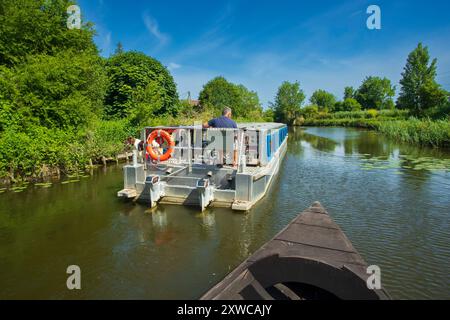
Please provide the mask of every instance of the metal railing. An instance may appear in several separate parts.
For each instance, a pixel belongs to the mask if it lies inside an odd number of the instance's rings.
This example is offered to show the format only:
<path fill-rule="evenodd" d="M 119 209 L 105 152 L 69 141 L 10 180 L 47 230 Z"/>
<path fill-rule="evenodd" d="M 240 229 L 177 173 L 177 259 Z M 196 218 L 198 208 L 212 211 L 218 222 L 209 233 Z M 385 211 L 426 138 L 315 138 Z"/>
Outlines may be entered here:
<path fill-rule="evenodd" d="M 145 140 L 145 150 L 147 147 L 147 139 L 149 134 L 155 130 L 165 130 L 171 133 L 175 141 L 172 157 L 167 161 L 161 163 L 172 165 L 186 165 L 191 166 L 194 164 L 199 165 L 203 164 L 216 165 L 235 165 L 239 166 L 246 162 L 242 160 L 241 155 L 245 153 L 244 142 L 244 136 L 245 134 L 243 129 L 213 128 L 204 129 L 196 126 L 188 127 L 148 127 L 144 129 L 142 135 Z M 154 160 L 150 160 L 144 150 L 144 162 L 148 165 L 154 165 L 159 163 Z"/>

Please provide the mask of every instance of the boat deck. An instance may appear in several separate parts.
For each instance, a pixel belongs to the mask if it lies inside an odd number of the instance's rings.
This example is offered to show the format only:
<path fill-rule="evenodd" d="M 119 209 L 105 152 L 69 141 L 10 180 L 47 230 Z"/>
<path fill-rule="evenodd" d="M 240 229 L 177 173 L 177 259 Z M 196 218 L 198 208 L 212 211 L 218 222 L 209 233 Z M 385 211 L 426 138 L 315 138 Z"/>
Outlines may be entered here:
<path fill-rule="evenodd" d="M 216 299 L 223 300 L 266 300 L 279 299 L 283 300 L 322 299 L 389 299 L 388 295 L 384 289 L 374 290 L 368 289 L 366 282 L 369 276 L 366 263 L 339 227 L 331 218 L 323 207 L 319 203 L 315 203 L 296 218 L 270 241 L 264 245 L 221 281 L 200 298 L 204 300 Z"/>
<path fill-rule="evenodd" d="M 169 148 L 158 148 L 158 151 L 170 156 L 167 160 L 155 159 L 155 155 L 142 152 L 139 156 L 134 149 L 133 164 L 124 167 L 124 188 L 117 193 L 119 197 L 146 203 L 153 207 L 161 203 L 192 205 L 198 206 L 203 212 L 210 206 L 226 206 L 238 211 L 248 211 L 265 195 L 279 168 L 287 149 L 288 130 L 286 124 L 274 123 L 248 123 L 239 125 L 239 129 L 224 129 L 220 128 L 204 129 L 195 126 L 181 127 L 147 127 L 142 130 L 141 138 L 152 146 L 155 138 L 152 133 L 165 134 L 173 145 Z M 163 140 L 163 145 L 170 142 Z"/>

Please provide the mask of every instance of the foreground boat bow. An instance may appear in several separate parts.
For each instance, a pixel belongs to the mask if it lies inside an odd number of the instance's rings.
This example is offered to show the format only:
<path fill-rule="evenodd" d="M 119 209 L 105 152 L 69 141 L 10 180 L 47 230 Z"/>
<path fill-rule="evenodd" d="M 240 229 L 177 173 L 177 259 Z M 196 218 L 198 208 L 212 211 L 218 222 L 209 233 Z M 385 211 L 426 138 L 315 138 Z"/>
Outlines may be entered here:
<path fill-rule="evenodd" d="M 276 299 L 285 300 L 324 299 L 373 300 L 389 299 L 387 292 L 382 288 L 373 290 L 368 288 L 367 281 L 370 275 L 367 271 L 367 264 L 352 245 L 338 225 L 334 222 L 320 203 L 316 203 L 296 218 L 270 241 L 264 245 L 221 281 L 200 298 L 204 300 L 216 299 L 249 300 L 271 300 Z"/>

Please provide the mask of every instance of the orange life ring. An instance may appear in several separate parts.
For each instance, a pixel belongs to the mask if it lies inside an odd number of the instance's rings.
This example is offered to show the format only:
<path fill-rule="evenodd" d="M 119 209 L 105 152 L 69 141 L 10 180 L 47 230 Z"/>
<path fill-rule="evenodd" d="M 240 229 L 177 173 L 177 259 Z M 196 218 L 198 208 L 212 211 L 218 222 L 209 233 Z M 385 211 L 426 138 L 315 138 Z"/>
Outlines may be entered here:
<path fill-rule="evenodd" d="M 175 145 L 175 142 L 171 134 L 164 130 L 158 129 L 152 132 L 148 137 L 146 150 L 149 155 L 153 160 L 162 161 L 166 161 L 170 158 L 172 153 L 173 153 Z M 162 154 L 161 155 L 156 153 L 153 146 L 153 141 L 158 138 L 162 138 L 165 142 L 166 141 L 169 146 L 166 151 Z"/>

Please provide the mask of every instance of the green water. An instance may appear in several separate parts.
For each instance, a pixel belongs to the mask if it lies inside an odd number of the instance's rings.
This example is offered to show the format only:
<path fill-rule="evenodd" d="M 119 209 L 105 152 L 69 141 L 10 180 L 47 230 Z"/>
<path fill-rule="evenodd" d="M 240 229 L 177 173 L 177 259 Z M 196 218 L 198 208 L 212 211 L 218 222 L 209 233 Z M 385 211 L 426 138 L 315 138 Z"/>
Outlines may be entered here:
<path fill-rule="evenodd" d="M 152 213 L 144 206 L 121 202 L 115 195 L 122 185 L 121 166 L 115 166 L 97 171 L 90 177 L 70 178 L 76 182 L 62 184 L 57 181 L 51 185 L 26 186 L 22 189 L 0 191 L 0 299 L 36 298 L 41 299 L 196 299 L 275 234 L 300 212 L 316 200 L 321 201 L 367 262 L 381 266 L 382 282 L 394 299 L 450 299 L 450 168 L 446 159 L 450 159 L 450 152 L 397 144 L 374 132 L 339 128 L 297 128 L 290 132 L 288 152 L 269 194 L 249 214 L 236 213 L 226 209 L 210 209 L 202 215 L 197 209 L 178 206 L 162 206 Z M 81 269 L 81 291 L 69 291 L 66 287 L 66 267 L 77 264 Z"/>

